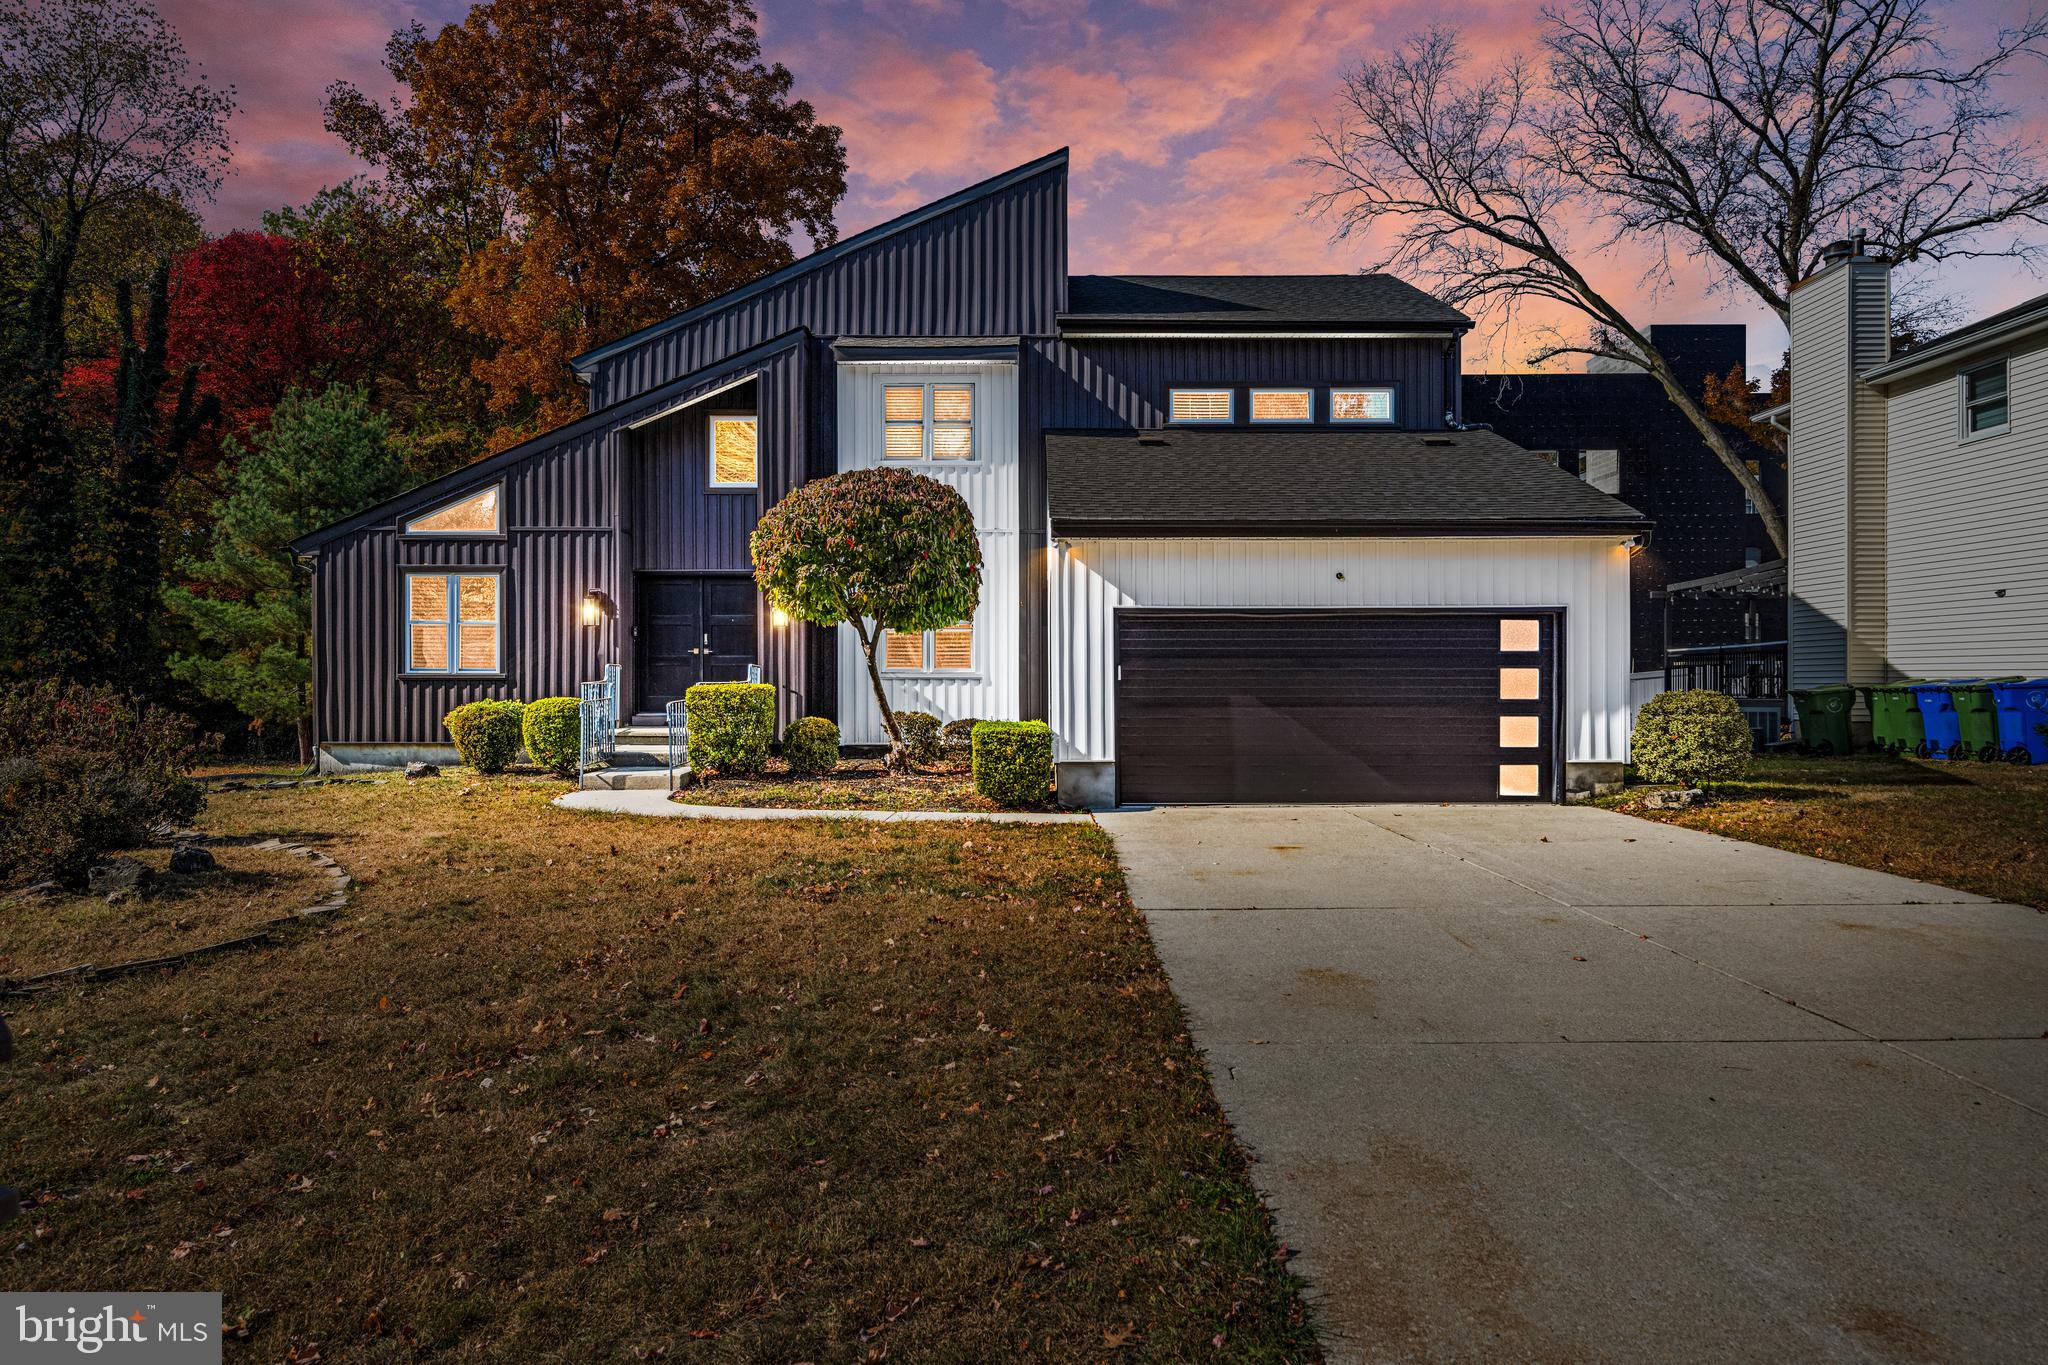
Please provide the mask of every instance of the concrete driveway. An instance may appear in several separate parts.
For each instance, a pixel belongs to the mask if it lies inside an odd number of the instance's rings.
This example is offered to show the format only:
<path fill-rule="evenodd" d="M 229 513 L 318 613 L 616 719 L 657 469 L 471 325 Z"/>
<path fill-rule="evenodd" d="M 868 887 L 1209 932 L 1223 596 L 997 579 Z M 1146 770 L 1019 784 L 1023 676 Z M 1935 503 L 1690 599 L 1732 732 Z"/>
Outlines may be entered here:
<path fill-rule="evenodd" d="M 1931 1360 L 2048 1358 L 2048 915 L 1897 878 L 1585 808 L 1422 807 L 1167 809 L 1103 815 L 1233 1121 L 1320 1308 L 1333 1359 Z"/>

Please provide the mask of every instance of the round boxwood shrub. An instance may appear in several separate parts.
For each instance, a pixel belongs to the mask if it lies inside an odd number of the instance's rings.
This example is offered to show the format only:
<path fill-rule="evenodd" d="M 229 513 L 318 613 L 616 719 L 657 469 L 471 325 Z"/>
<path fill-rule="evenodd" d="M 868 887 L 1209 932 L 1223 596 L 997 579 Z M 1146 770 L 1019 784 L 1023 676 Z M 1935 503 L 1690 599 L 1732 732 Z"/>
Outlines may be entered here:
<path fill-rule="evenodd" d="M 481 700 L 458 706 L 444 717 L 444 723 L 463 762 L 482 774 L 499 773 L 516 760 L 522 745 L 522 704 L 513 700 Z"/>
<path fill-rule="evenodd" d="M 523 710 L 522 731 L 525 750 L 532 761 L 562 776 L 573 775 L 578 767 L 581 750 L 581 716 L 579 699 L 571 697 L 547 697 L 527 703 Z"/>
<path fill-rule="evenodd" d="M 949 755 L 971 753 L 972 732 L 975 726 L 982 722 L 974 718 L 966 718 L 950 722 L 943 726 L 940 733 L 942 751 Z"/>
<path fill-rule="evenodd" d="M 905 757 L 913 764 L 926 764 L 938 761 L 941 756 L 940 723 L 937 717 L 929 713 L 918 711 L 895 711 L 894 717 L 903 741 Z"/>
<path fill-rule="evenodd" d="M 839 761 L 840 730 L 831 720 L 821 717 L 804 717 L 790 724 L 784 732 L 783 754 L 792 773 L 810 776 L 821 775 L 832 771 Z"/>
<path fill-rule="evenodd" d="M 708 773 L 759 774 L 765 767 L 775 723 L 776 688 L 769 684 L 729 683 L 701 683 L 688 688 L 684 696 L 691 772 L 701 777 Z"/>
<path fill-rule="evenodd" d="M 972 730 L 972 761 L 975 790 L 983 796 L 1004 806 L 1043 806 L 1047 801 L 1053 780 L 1052 733 L 1045 722 L 982 721 Z"/>
<path fill-rule="evenodd" d="M 1632 757 L 1639 777 L 1646 782 L 1697 785 L 1701 782 L 1739 778 L 1749 769 L 1753 744 L 1750 728 L 1735 698 L 1710 689 L 1659 693 L 1644 704 L 1636 721 L 1632 741 Z"/>

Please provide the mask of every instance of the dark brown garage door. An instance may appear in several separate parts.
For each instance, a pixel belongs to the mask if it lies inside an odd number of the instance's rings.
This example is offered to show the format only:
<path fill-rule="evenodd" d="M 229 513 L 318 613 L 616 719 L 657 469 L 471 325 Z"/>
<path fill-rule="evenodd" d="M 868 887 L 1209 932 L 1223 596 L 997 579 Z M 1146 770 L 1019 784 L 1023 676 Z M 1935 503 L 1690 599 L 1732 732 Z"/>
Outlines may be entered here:
<path fill-rule="evenodd" d="M 1555 707 L 1559 678 L 1556 615 L 1542 612 L 1230 611 L 1124 609 L 1117 616 L 1116 749 L 1120 798 L 1127 803 L 1558 800 Z"/>

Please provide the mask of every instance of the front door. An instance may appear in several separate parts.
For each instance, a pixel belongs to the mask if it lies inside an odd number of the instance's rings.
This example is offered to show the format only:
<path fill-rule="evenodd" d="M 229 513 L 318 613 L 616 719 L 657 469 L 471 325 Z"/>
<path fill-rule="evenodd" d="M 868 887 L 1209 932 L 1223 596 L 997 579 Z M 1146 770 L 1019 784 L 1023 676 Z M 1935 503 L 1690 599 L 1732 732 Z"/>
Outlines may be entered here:
<path fill-rule="evenodd" d="M 745 681 L 748 666 L 756 661 L 755 620 L 757 593 L 750 577 L 707 575 L 650 575 L 639 578 L 636 638 L 638 666 L 637 711 L 658 712 L 698 682 Z"/>

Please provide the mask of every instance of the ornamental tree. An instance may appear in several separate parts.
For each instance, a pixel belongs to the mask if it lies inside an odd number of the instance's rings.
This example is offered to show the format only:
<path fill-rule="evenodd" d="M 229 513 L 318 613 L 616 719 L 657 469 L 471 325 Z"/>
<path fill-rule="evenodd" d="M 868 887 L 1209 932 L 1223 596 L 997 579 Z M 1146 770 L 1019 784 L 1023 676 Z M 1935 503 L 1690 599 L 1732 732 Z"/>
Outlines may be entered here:
<path fill-rule="evenodd" d="M 978 605 L 982 559 L 972 514 L 957 490 L 935 479 L 893 467 L 855 470 L 812 481 L 793 490 L 764 514 L 750 540 L 756 581 L 771 605 L 802 621 L 826 627 L 850 622 L 860 639 L 875 699 L 890 737 L 890 767 L 904 762 L 904 741 L 888 699 L 876 658 L 882 630 L 918 632 L 951 626 L 970 618 Z"/>

